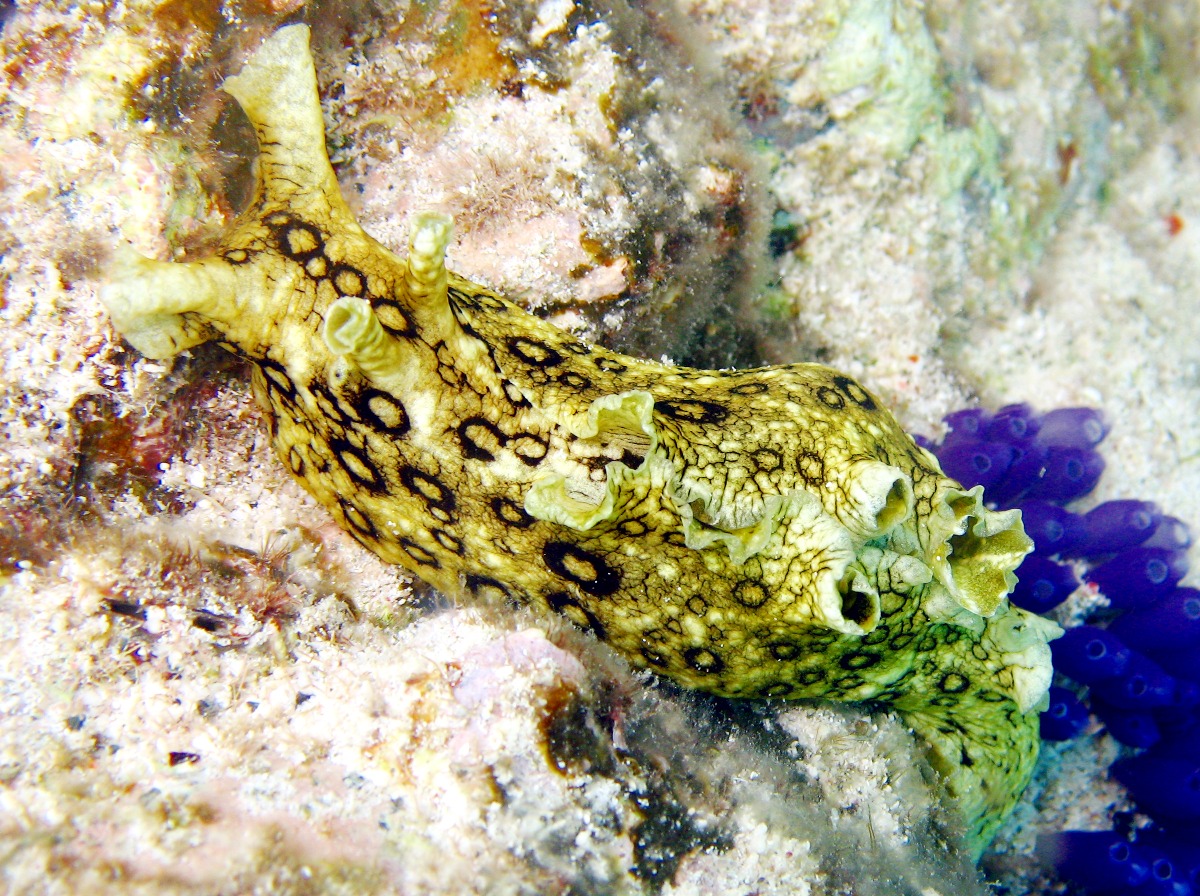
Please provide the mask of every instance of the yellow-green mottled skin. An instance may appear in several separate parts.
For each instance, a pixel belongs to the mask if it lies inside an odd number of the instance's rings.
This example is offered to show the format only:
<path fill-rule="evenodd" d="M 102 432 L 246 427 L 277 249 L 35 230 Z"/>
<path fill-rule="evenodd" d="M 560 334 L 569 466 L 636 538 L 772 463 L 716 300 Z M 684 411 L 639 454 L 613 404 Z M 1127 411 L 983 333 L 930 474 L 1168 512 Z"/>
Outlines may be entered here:
<path fill-rule="evenodd" d="M 888 703 L 924 738 L 965 821 L 971 847 L 981 850 L 1027 783 L 1038 747 L 1036 706 L 1049 682 L 1048 624 L 1006 603 L 1015 568 L 1030 546 L 1015 512 L 995 513 L 945 475 L 860 384 L 826 367 L 806 364 L 725 373 L 676 368 L 630 358 L 589 345 L 531 316 L 492 292 L 445 271 L 448 219 L 422 215 L 405 260 L 375 242 L 352 220 L 328 163 L 306 27 L 278 30 L 226 86 L 256 126 L 261 149 L 258 196 L 210 258 L 187 264 L 157 263 L 123 250 L 102 295 L 119 330 L 143 353 L 163 358 L 211 338 L 254 363 L 254 391 L 267 412 L 276 451 L 295 476 L 364 546 L 446 591 L 483 593 L 565 614 L 629 658 L 685 685 L 732 697 L 824 698 Z"/>

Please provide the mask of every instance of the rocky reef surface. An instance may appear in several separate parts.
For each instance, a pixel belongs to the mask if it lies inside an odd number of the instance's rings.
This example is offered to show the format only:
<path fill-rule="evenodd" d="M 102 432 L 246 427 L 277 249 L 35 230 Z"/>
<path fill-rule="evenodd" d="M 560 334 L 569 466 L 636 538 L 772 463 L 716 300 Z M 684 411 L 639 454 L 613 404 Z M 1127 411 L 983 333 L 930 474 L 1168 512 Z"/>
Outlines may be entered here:
<path fill-rule="evenodd" d="M 1191 4 L 818 2 L 537 5 L 252 2 L 15 3 L 0 10 L 5 63 L 0 81 L 0 433 L 0 712 L 0 877 L 13 892 L 231 892 L 967 893 L 984 885 L 929 814 L 937 799 L 912 737 L 887 715 L 810 706 L 713 702 L 638 675 L 568 624 L 498 607 L 456 606 L 365 554 L 291 481 L 272 455 L 243 370 L 206 348 L 171 364 L 144 360 L 120 344 L 95 296 L 106 257 L 121 234 L 158 258 L 199 256 L 247 201 L 254 135 L 217 86 L 277 24 L 301 17 L 313 25 L 330 147 L 345 194 L 370 232 L 400 250 L 412 215 L 432 206 L 458 219 L 452 265 L 580 333 L 624 350 L 716 367 L 817 359 L 862 379 L 914 430 L 933 434 L 943 413 L 968 403 L 1100 406 L 1109 418 L 1108 472 L 1094 498 L 1145 497 L 1200 529 L 1200 324 L 1200 89 L 1193 77 L 1199 20 Z M 1022 892 L 1039 873 L 1032 842 L 1042 830 L 1102 828 L 1128 798 L 1106 772 L 1119 747 L 1103 734 L 1048 749 L 1034 784 L 983 864 L 987 877 Z"/>

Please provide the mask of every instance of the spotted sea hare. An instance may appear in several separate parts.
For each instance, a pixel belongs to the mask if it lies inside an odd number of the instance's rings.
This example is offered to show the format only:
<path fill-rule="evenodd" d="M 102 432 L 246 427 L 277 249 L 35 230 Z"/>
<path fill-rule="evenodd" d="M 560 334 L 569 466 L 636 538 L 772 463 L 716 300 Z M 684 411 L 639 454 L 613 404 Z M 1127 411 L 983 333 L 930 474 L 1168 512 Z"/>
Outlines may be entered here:
<path fill-rule="evenodd" d="M 248 360 L 277 452 L 294 475 L 360 543 L 448 593 L 470 592 L 560 612 L 641 666 L 686 685 L 730 697 L 818 698 L 887 703 L 922 737 L 963 819 L 970 849 L 980 852 L 1029 780 L 1037 752 L 1038 714 L 1051 676 L 1048 643 L 1058 628 L 1008 603 L 1015 568 L 1031 547 L 1017 512 L 986 509 L 980 488 L 964 489 L 855 380 L 820 365 L 800 364 L 739 371 L 694 370 L 637 360 L 588 344 L 526 313 L 490 290 L 449 273 L 443 263 L 452 223 L 433 213 L 417 217 L 406 259 L 376 243 L 353 221 L 328 161 L 306 26 L 280 28 L 224 86 L 254 123 L 260 147 L 257 195 L 211 256 L 191 263 L 159 262 L 119 250 L 101 295 L 118 330 L 143 354 L 162 359 L 211 339 Z"/>

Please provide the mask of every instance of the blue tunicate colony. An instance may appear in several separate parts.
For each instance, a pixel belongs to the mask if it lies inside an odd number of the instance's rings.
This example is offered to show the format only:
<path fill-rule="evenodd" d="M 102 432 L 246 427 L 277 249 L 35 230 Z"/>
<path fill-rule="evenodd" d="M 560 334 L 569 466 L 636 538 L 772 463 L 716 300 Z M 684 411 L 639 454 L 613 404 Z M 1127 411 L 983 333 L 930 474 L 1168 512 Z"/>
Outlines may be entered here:
<path fill-rule="evenodd" d="M 1058 678 L 1040 725 L 1045 740 L 1067 740 L 1085 732 L 1092 713 L 1124 748 L 1110 770 L 1153 823 L 1133 831 L 1127 822 L 1106 831 L 1065 831 L 1039 840 L 1039 853 L 1062 876 L 1091 893 L 1200 894 L 1200 590 L 1179 585 L 1188 568 L 1189 528 L 1148 501 L 1113 500 L 1078 514 L 1064 506 L 1093 490 L 1105 466 L 1096 448 L 1109 431 L 1102 415 L 1090 408 L 1067 408 L 1038 415 L 1026 404 L 1006 406 L 993 414 L 974 408 L 946 416 L 949 432 L 940 445 L 925 444 L 937 455 L 946 473 L 967 485 L 983 484 L 990 505 L 1020 509 L 1035 548 L 1017 572 L 1020 580 L 1011 597 L 1013 603 L 1038 614 L 1054 609 L 1080 586 L 1075 570 L 1083 569 L 1083 580 L 1108 600 L 1107 606 L 1051 644 Z"/>

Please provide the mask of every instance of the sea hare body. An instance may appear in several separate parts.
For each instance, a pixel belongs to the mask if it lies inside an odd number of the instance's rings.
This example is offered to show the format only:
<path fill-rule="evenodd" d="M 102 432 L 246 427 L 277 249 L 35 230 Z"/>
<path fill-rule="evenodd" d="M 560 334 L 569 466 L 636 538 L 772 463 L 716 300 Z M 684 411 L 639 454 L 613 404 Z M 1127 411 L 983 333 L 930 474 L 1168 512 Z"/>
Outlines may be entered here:
<path fill-rule="evenodd" d="M 1006 602 L 1015 568 L 1031 546 L 1016 511 L 994 512 L 943 473 L 860 384 L 826 367 L 806 364 L 728 372 L 675 368 L 629 358 L 584 343 L 444 268 L 451 223 L 433 214 L 418 218 L 406 260 L 373 241 L 351 218 L 325 154 L 322 119 L 304 25 L 278 30 L 226 86 L 256 127 L 261 149 L 258 196 L 211 257 L 183 265 L 120 253 L 102 296 L 118 329 L 142 353 L 163 358 L 210 339 L 253 362 L 255 391 L 267 414 L 278 455 L 307 489 L 366 547 L 447 592 L 486 593 L 565 614 L 631 660 L 686 685 L 728 696 L 880 701 L 898 710 L 922 737 L 964 817 L 972 849 L 981 850 L 1027 783 L 1037 751 L 1038 713 L 1051 677 L 1047 640 L 1057 629 Z"/>

